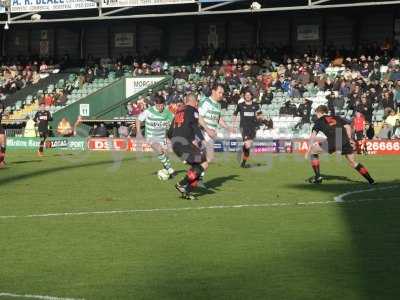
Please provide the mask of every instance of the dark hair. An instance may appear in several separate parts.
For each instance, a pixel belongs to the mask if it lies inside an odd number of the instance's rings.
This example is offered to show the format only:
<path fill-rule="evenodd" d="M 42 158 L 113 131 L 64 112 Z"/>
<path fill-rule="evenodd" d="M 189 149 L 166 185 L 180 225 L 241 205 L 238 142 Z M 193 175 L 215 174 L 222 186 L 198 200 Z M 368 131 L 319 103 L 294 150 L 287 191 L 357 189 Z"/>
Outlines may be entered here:
<path fill-rule="evenodd" d="M 155 95 L 153 99 L 154 99 L 154 103 L 157 104 L 165 104 L 165 100 L 162 96 L 158 95 Z"/>
<path fill-rule="evenodd" d="M 319 113 L 326 114 L 328 114 L 329 110 L 327 106 L 325 105 L 321 105 L 317 107 L 315 111 Z"/>
<path fill-rule="evenodd" d="M 211 88 L 211 89 L 216 91 L 219 87 L 220 88 L 224 89 L 224 85 L 223 85 L 220 83 L 214 83 Z"/>

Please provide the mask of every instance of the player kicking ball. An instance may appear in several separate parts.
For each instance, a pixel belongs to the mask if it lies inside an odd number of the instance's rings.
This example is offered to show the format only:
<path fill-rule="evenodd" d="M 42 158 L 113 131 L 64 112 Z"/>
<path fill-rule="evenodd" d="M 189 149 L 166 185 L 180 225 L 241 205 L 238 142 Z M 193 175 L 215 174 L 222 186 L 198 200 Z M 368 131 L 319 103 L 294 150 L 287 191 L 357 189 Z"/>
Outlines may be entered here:
<path fill-rule="evenodd" d="M 205 149 L 203 149 L 202 142 L 204 141 L 204 137 L 199 125 L 199 113 L 197 109 L 198 103 L 197 95 L 189 94 L 186 98 L 186 105 L 180 108 L 176 113 L 167 136 L 171 139 L 173 151 L 182 161 L 190 166 L 184 178 L 174 186 L 176 188 L 184 199 L 193 200 L 197 199 L 192 192 L 198 185 L 201 174 L 208 168 L 208 164 Z"/>
<path fill-rule="evenodd" d="M 159 179 L 168 179 L 172 177 L 175 172 L 167 155 L 167 149 L 166 132 L 170 126 L 173 119 L 173 114 L 165 107 L 165 100 L 162 96 L 156 95 L 154 98 L 155 105 L 149 108 L 139 115 L 136 126 L 137 134 L 137 140 L 144 140 L 141 131 L 141 126 L 144 122 L 145 130 L 145 134 L 146 142 L 150 144 L 152 148 L 158 155 L 158 157 L 164 169 L 159 171 Z M 166 175 L 165 177 L 161 177 L 160 175 Z"/>
<path fill-rule="evenodd" d="M 38 156 L 42 157 L 43 155 L 46 139 L 48 138 L 49 134 L 48 125 L 49 121 L 52 121 L 52 117 L 50 113 L 46 108 L 45 104 L 41 103 L 39 107 L 39 111 L 35 114 L 34 118 L 34 122 L 37 124 L 40 138 L 40 143 L 39 148 L 37 154 Z"/>
<path fill-rule="evenodd" d="M 320 164 L 319 155 L 324 152 L 328 152 L 330 154 L 340 151 L 346 158 L 351 167 L 358 171 L 370 184 L 375 184 L 374 180 L 370 175 L 368 171 L 362 164 L 355 161 L 354 147 L 355 143 L 352 137 L 352 130 L 350 125 L 340 117 L 328 115 L 328 106 L 322 105 L 316 108 L 317 119 L 313 127 L 309 143 L 309 150 L 306 154 L 306 159 L 310 156 L 311 160 L 311 164 L 315 174 L 315 177 L 310 180 L 310 183 L 320 184 L 323 180 L 320 173 Z M 318 132 L 324 133 L 327 138 L 327 140 L 323 142 L 316 142 Z"/>
<path fill-rule="evenodd" d="M 233 123 L 236 124 L 237 120 L 237 116 L 240 115 L 240 125 L 239 123 L 240 130 L 244 144 L 242 150 L 241 167 L 244 168 L 250 167 L 246 164 L 248 160 L 250 155 L 250 151 L 259 125 L 259 121 L 263 118 L 262 117 L 259 104 L 255 103 L 253 100 L 253 96 L 250 91 L 246 91 L 244 95 L 244 102 L 238 104 L 236 109 L 233 115 L 234 115 Z"/>
<path fill-rule="evenodd" d="M 4 105 L 1 101 L 0 106 L 0 169 L 6 168 L 5 167 L 5 163 L 6 145 L 6 139 L 5 130 L 2 126 L 1 124 L 2 118 L 4 111 L 5 106 Z"/>

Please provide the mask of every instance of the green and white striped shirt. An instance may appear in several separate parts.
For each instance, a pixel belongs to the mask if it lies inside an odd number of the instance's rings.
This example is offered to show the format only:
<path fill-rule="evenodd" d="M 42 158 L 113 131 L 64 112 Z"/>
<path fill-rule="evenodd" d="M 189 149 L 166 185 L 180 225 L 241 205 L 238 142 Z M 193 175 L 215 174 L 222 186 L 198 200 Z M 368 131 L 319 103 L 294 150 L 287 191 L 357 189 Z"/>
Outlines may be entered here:
<path fill-rule="evenodd" d="M 172 113 L 166 108 L 160 113 L 154 106 L 149 108 L 142 113 L 138 117 L 141 122 L 145 122 L 145 137 L 151 139 L 162 140 L 166 138 L 166 132 L 170 125 L 174 117 Z"/>
<path fill-rule="evenodd" d="M 208 127 L 211 129 L 217 130 L 219 126 L 219 123 L 221 115 L 221 106 L 219 102 L 215 101 L 208 97 L 201 101 L 199 105 L 199 113 Z"/>

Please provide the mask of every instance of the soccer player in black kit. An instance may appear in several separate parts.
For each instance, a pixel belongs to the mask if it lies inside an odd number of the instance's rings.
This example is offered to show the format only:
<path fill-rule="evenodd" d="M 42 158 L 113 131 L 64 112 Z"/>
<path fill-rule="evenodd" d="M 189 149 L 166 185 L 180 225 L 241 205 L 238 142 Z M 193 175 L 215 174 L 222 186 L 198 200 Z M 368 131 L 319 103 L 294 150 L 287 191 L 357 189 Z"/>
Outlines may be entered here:
<path fill-rule="evenodd" d="M 44 103 L 43 102 L 40 106 L 39 110 L 34 117 L 34 121 L 38 124 L 38 129 L 40 138 L 41 138 L 38 152 L 38 156 L 43 156 L 43 153 L 45 142 L 49 135 L 48 126 L 48 121 L 52 121 L 52 117 L 50 113 L 46 108 Z"/>
<path fill-rule="evenodd" d="M 250 91 L 246 91 L 244 95 L 244 102 L 237 105 L 237 107 L 234 113 L 234 124 L 236 123 L 238 114 L 240 114 L 240 129 L 242 137 L 244 144 L 242 150 L 242 156 L 241 167 L 246 169 L 247 165 L 246 164 L 248 160 L 250 155 L 250 151 L 253 141 L 256 136 L 256 132 L 259 126 L 259 120 L 261 119 L 260 108 L 259 104 L 253 102 L 253 96 Z"/>
<path fill-rule="evenodd" d="M 168 132 L 168 138 L 171 140 L 173 152 L 184 162 L 190 166 L 184 178 L 174 186 L 181 194 L 183 198 L 190 200 L 196 200 L 196 197 L 192 193 L 193 189 L 197 187 L 200 176 L 208 167 L 205 148 L 202 144 L 204 139 L 199 123 L 199 113 L 197 109 L 198 103 L 197 95 L 191 94 L 186 96 L 186 104 L 176 112 L 175 117 Z"/>
<path fill-rule="evenodd" d="M 4 168 L 5 167 L 5 163 L 6 145 L 6 138 L 5 131 L 1 124 L 4 111 L 5 107 L 3 102 L 0 102 L 0 168 Z"/>
<path fill-rule="evenodd" d="M 320 165 L 319 154 L 325 151 L 331 154 L 340 151 L 342 155 L 344 155 L 348 161 L 351 167 L 358 171 L 370 184 L 375 184 L 374 180 L 370 175 L 368 171 L 362 164 L 355 161 L 355 143 L 352 137 L 352 130 L 350 124 L 338 116 L 328 116 L 328 106 L 320 105 L 316 110 L 317 119 L 312 130 L 309 146 L 309 150 L 306 154 L 306 159 L 310 154 L 311 160 L 311 164 L 315 174 L 315 177 L 309 181 L 317 184 L 322 183 L 322 179 L 320 172 Z M 318 132 L 323 132 L 327 138 L 325 142 L 316 142 L 316 139 Z"/>

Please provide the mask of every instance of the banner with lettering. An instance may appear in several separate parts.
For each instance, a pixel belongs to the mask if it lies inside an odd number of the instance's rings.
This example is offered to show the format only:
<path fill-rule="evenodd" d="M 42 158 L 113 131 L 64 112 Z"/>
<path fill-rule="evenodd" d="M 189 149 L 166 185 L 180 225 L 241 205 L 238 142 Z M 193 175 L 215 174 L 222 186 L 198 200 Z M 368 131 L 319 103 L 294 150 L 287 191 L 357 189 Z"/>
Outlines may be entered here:
<path fill-rule="evenodd" d="M 93 1 L 77 0 L 11 0 L 11 12 L 17 13 L 18 12 L 27 12 L 54 11 L 71 10 L 86 9 L 90 9 L 97 8 L 97 3 Z"/>

